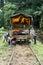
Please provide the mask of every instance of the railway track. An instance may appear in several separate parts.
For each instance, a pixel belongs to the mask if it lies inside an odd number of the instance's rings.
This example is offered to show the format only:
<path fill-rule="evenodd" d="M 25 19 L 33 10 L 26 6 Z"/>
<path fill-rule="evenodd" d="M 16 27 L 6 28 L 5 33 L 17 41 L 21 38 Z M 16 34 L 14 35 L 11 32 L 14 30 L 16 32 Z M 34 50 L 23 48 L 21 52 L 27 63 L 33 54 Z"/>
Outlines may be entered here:
<path fill-rule="evenodd" d="M 29 45 L 23 44 L 25 45 L 17 45 L 19 44 L 15 45 L 13 49 L 12 54 L 9 60 L 8 65 L 42 65 L 38 58 L 35 54 L 31 46 Z"/>

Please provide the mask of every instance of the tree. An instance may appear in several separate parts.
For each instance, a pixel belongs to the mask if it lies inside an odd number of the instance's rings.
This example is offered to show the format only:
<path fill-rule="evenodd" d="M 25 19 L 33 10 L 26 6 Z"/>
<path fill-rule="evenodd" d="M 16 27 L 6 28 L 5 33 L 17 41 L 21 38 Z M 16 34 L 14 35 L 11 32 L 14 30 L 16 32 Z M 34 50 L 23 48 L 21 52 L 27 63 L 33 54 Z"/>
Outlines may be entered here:
<path fill-rule="evenodd" d="M 42 13 L 41 16 L 40 27 L 42 30 L 43 28 L 43 5 L 42 3 L 41 9 Z"/>
<path fill-rule="evenodd" d="M 4 27 L 7 27 L 5 28 L 10 27 L 10 16 L 15 14 L 15 13 L 18 8 L 15 4 L 9 3 L 7 3 L 4 7 Z"/>
<path fill-rule="evenodd" d="M 3 18 L 3 16 L 4 16 L 4 26 L 8 26 L 10 23 L 9 23 L 10 17 L 12 15 L 16 14 L 16 13 L 20 13 L 22 12 L 27 14 L 30 14 L 33 15 L 33 13 L 38 11 L 42 11 L 43 12 L 43 0 L 40 0 L 38 1 L 38 0 L 0 0 L 0 3 L 1 3 L 1 7 L 0 7 L 4 14 L 4 15 L 2 13 L 0 13 L 1 18 L 0 18 L 0 22 L 1 20 L 3 21 L 2 18 Z M 34 14 L 34 16 L 37 16 L 37 14 Z M 5 1 L 7 2 L 5 3 Z M 41 16 L 43 17 L 42 15 Z M 4 5 L 4 4 L 6 4 Z M 4 6 L 4 7 L 3 6 Z M 36 20 L 36 19 L 35 19 Z M 40 20 L 39 21 L 40 21 Z"/>
<path fill-rule="evenodd" d="M 5 6 L 4 5 L 4 0 L 1 0 L 1 7 Z"/>

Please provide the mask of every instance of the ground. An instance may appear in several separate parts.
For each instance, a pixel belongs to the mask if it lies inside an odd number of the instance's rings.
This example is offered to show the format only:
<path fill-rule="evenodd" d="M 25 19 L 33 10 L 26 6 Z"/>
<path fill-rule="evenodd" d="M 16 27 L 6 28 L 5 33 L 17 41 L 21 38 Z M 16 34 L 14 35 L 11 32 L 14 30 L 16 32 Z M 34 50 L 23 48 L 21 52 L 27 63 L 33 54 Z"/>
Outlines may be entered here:
<path fill-rule="evenodd" d="M 0 31 L 0 65 L 7 65 L 7 61 L 8 62 L 10 57 L 12 53 L 12 51 L 13 45 L 12 47 L 7 44 L 9 43 L 3 42 L 3 36 L 5 32 L 6 31 Z M 34 45 L 32 41 L 31 45 L 35 51 L 42 63 L 43 63 L 43 44 L 39 41 L 38 40 L 36 45 Z"/>
<path fill-rule="evenodd" d="M 43 44 L 39 41 L 38 40 L 36 45 L 35 46 L 32 42 L 31 44 L 33 48 L 36 52 L 36 53 L 43 64 Z"/>
<path fill-rule="evenodd" d="M 11 65 L 39 65 L 39 63 L 31 50 L 28 44 L 27 46 L 26 43 L 24 46 L 23 44 L 21 45 L 17 44 L 14 50 L 13 58 L 11 62 Z"/>

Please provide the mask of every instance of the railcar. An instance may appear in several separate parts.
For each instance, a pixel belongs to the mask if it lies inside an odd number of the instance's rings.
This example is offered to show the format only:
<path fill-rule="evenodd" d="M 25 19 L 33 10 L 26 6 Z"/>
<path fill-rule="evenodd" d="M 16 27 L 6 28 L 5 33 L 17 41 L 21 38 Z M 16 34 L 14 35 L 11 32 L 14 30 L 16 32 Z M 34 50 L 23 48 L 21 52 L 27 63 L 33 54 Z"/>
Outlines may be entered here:
<path fill-rule="evenodd" d="M 12 34 L 13 37 L 17 39 L 13 39 L 17 42 L 21 42 L 20 43 L 23 41 L 24 42 L 27 42 L 25 41 L 29 42 L 30 38 L 29 28 L 31 24 L 32 26 L 33 19 L 31 15 L 24 14 L 22 13 L 23 14 L 20 13 L 18 14 L 12 15 L 10 18 L 10 22 L 11 26 Z M 14 42 L 14 41 L 13 40 L 13 42 Z"/>

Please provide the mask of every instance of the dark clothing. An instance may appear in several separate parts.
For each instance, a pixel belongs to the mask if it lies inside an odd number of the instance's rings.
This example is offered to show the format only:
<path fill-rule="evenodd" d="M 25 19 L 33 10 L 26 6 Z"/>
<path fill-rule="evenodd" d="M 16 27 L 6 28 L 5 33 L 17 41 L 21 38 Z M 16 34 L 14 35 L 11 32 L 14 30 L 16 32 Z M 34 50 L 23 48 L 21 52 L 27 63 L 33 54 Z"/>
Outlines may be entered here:
<path fill-rule="evenodd" d="M 36 44 L 36 36 L 34 36 L 34 44 Z"/>
<path fill-rule="evenodd" d="M 9 46 L 10 45 L 12 45 L 12 42 L 10 38 L 8 41 Z"/>

